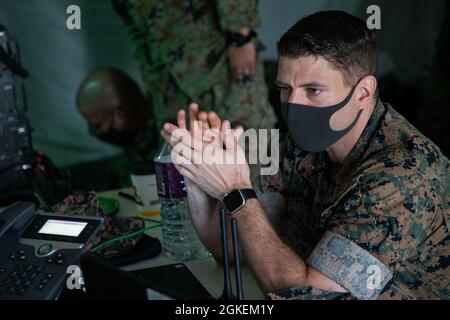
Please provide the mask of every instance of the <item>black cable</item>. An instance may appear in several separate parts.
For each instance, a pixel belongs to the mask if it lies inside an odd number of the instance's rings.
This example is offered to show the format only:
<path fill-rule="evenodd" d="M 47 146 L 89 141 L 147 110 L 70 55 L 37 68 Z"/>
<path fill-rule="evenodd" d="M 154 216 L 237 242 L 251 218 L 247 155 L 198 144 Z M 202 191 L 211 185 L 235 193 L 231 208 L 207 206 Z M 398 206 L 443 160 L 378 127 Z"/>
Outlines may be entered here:
<path fill-rule="evenodd" d="M 219 299 L 224 300 L 233 300 L 231 284 L 229 267 L 228 262 L 228 252 L 227 233 L 226 212 L 226 208 L 220 208 L 220 226 L 221 230 L 222 248 L 223 255 L 224 277 L 224 287 L 222 295 Z"/>
<path fill-rule="evenodd" d="M 242 279 L 241 275 L 240 258 L 239 246 L 238 231 L 237 221 L 234 217 L 231 220 L 231 226 L 233 245 L 233 251 L 235 267 L 236 289 L 237 287 L 237 300 L 244 300 L 243 290 L 242 285 Z"/>

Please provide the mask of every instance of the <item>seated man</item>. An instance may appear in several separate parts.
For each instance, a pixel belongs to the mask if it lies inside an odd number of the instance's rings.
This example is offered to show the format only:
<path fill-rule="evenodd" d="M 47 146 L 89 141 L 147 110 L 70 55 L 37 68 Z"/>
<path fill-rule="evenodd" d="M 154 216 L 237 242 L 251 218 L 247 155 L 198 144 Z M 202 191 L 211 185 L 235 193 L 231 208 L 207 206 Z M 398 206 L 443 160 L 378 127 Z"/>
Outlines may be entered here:
<path fill-rule="evenodd" d="M 166 123 L 161 135 L 174 146 L 173 158 L 179 171 L 185 176 L 193 222 L 201 239 L 217 260 L 221 257 L 218 211 L 223 205 L 238 222 L 240 242 L 245 259 L 265 292 L 272 298 L 325 299 L 449 299 L 450 271 L 449 265 L 450 163 L 435 144 L 423 135 L 389 105 L 378 100 L 376 77 L 378 49 L 375 32 L 368 29 L 363 20 L 339 11 L 318 12 L 302 19 L 283 35 L 278 44 L 279 64 L 277 83 L 279 87 L 283 113 L 290 133 L 280 141 L 279 170 L 275 175 L 251 175 L 250 167 L 244 163 L 212 163 L 206 150 L 212 146 L 215 153 L 225 152 L 231 159 L 242 159 L 244 152 L 240 147 L 236 148 L 236 137 L 242 133 L 229 131 L 229 120 L 221 122 L 215 114 L 197 116 L 203 123 L 197 130 L 212 128 L 220 130 L 226 146 L 208 144 L 204 135 L 199 138 L 187 131 L 184 111 L 179 113 L 178 127 Z M 204 162 L 194 161 L 199 152 L 203 157 Z M 192 118 L 196 118 L 196 109 L 191 107 Z M 244 195 L 235 190 L 250 189 Z"/>
<path fill-rule="evenodd" d="M 117 176 L 118 184 L 122 186 L 130 186 L 128 165 L 135 161 L 152 160 L 157 150 L 158 144 L 158 135 L 152 122 L 151 110 L 146 98 L 140 90 L 136 82 L 120 70 L 109 68 L 96 69 L 84 79 L 77 92 L 77 106 L 80 113 L 87 121 L 92 134 L 102 141 L 124 148 L 124 153 L 114 164 L 113 169 Z"/>

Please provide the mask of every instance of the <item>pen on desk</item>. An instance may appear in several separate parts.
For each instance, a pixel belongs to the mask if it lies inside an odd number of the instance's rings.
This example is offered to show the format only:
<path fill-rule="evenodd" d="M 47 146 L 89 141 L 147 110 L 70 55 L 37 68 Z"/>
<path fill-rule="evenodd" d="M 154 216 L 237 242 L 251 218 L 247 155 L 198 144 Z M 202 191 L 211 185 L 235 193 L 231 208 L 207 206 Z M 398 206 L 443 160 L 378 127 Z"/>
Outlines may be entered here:
<path fill-rule="evenodd" d="M 120 191 L 119 190 L 118 195 L 128 199 L 131 200 L 136 203 L 135 197 L 132 195 L 125 192 Z"/>

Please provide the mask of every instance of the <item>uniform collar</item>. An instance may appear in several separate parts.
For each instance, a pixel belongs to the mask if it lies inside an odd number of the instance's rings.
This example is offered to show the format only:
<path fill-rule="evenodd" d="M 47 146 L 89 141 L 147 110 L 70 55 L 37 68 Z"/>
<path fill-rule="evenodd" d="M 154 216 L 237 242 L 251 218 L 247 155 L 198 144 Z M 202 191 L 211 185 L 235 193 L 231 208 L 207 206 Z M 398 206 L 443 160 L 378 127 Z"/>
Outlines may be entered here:
<path fill-rule="evenodd" d="M 362 134 L 353 148 L 342 164 L 342 168 L 338 174 L 337 181 L 341 181 L 341 178 L 347 179 L 357 173 L 355 170 L 367 157 L 368 155 L 373 153 L 377 147 L 373 142 L 375 137 L 377 133 L 380 129 L 380 122 L 384 117 L 386 112 L 386 108 L 379 98 Z"/>

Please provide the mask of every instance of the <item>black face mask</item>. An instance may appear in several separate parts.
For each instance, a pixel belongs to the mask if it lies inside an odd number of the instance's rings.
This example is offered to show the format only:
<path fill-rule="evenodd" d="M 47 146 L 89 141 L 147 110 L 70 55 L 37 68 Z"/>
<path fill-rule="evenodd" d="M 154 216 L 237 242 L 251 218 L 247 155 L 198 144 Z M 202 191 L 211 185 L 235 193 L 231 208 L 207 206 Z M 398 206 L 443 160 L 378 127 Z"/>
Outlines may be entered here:
<path fill-rule="evenodd" d="M 100 134 L 96 134 L 95 130 L 94 129 L 90 124 L 89 127 L 89 132 L 100 140 L 107 143 L 122 147 L 126 146 L 132 143 L 132 139 L 127 135 L 122 132 L 113 129 L 109 129 L 107 132 Z"/>
<path fill-rule="evenodd" d="M 353 123 L 343 130 L 335 131 L 330 128 L 330 120 L 333 114 L 346 106 L 352 97 L 357 85 L 355 85 L 345 99 L 341 102 L 335 105 L 326 107 L 316 107 L 292 103 L 281 103 L 281 109 L 282 115 L 292 136 L 294 141 L 299 148 L 305 151 L 314 152 L 321 152 L 336 142 L 348 133 L 354 126 L 357 122 L 361 114 L 361 109 Z"/>

